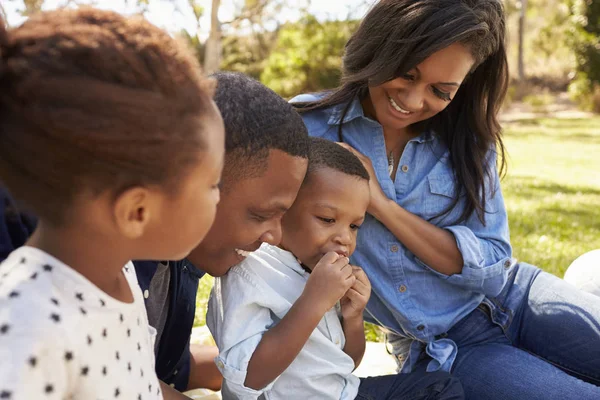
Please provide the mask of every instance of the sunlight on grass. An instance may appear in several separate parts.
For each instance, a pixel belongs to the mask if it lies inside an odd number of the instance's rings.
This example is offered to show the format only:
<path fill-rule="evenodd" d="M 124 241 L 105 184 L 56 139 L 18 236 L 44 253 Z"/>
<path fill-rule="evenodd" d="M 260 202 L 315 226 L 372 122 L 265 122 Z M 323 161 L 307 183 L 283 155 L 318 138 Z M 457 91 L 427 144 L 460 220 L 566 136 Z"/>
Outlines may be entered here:
<path fill-rule="evenodd" d="M 537 265 L 547 271 L 562 277 L 565 270 L 576 257 L 595 248 L 600 248 L 600 117 L 585 119 L 538 119 L 517 121 L 506 126 L 506 140 L 509 168 L 503 183 L 503 191 L 509 215 L 511 238 L 515 256 L 522 261 Z"/>
<path fill-rule="evenodd" d="M 508 172 L 502 184 L 506 205 L 508 210 L 514 254 L 519 260 L 536 265 L 549 272 L 562 277 L 565 270 L 576 257 L 588 251 L 600 248 L 600 117 L 585 119 L 534 119 L 513 122 L 505 126 L 506 143 L 508 154 Z M 195 325 L 204 325 L 206 306 L 213 279 L 207 276 L 201 280 L 198 295 Z M 369 340 L 381 340 L 380 330 L 367 327 L 366 332 Z"/>

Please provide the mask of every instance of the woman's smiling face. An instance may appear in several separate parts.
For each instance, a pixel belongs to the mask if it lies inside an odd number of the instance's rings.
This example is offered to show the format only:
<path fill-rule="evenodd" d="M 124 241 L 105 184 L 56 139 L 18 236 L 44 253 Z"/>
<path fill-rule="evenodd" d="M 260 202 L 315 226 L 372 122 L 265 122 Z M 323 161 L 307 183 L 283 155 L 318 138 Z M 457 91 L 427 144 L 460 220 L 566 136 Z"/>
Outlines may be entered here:
<path fill-rule="evenodd" d="M 379 85 L 369 87 L 369 96 L 365 105 L 368 112 L 372 114 L 383 127 L 392 130 L 398 130 L 433 117 L 447 107 L 474 64 L 473 58 L 469 50 L 460 43 L 455 43 L 433 54 L 405 75 Z"/>

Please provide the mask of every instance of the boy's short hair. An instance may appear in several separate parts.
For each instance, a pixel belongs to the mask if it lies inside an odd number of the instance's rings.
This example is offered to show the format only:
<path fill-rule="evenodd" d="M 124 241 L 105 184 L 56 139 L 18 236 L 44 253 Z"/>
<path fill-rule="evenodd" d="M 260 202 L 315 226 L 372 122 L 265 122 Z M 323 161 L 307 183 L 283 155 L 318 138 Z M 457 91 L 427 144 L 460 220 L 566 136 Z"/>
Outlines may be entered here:
<path fill-rule="evenodd" d="M 348 175 L 354 176 L 368 181 L 370 180 L 369 173 L 358 158 L 353 153 L 334 142 L 322 138 L 310 137 L 310 143 L 309 162 L 306 177 L 307 180 L 311 174 L 323 168 L 330 168 Z"/>
<path fill-rule="evenodd" d="M 309 146 L 309 137 L 302 119 L 290 104 L 273 91 L 257 81 L 241 73 L 221 72 L 211 75 L 218 82 L 214 99 L 224 121 L 226 136 L 226 159 L 223 180 L 225 187 L 243 177 L 256 177 L 265 172 L 269 150 L 279 150 L 296 157 L 308 158 Z"/>

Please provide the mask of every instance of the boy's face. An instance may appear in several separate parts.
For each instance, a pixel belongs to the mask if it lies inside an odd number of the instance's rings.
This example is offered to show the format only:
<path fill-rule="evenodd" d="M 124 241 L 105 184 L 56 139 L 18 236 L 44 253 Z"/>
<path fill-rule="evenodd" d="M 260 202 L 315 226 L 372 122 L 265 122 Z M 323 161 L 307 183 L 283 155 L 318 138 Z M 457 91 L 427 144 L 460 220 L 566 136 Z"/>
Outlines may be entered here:
<path fill-rule="evenodd" d="M 266 170 L 261 176 L 244 179 L 232 183 L 221 194 L 221 200 L 218 206 L 215 220 L 204 240 L 188 257 L 191 262 L 212 276 L 222 276 L 232 267 L 244 260 L 248 253 L 257 250 L 263 242 L 278 246 L 281 239 L 281 218 L 294 202 L 306 174 L 307 160 L 299 157 L 295 157 L 279 150 L 270 150 Z"/>
<path fill-rule="evenodd" d="M 330 168 L 323 168 L 311 173 L 302 187 L 295 202 L 283 218 L 283 230 L 282 247 L 290 251 L 306 266 L 312 270 L 317 263 L 327 252 L 333 251 L 348 258 L 355 250 L 358 227 L 363 223 L 370 198 L 369 186 L 367 181 L 338 171 Z"/>

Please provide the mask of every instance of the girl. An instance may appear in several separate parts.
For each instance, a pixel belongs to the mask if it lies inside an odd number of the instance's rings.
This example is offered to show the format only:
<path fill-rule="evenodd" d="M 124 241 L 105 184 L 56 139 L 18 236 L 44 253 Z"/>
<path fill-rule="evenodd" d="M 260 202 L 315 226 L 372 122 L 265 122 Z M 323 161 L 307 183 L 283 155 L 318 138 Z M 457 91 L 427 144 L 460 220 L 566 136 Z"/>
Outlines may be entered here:
<path fill-rule="evenodd" d="M 600 301 L 532 266 L 512 262 L 507 218 L 496 167 L 497 159 L 503 167 L 503 143 L 497 115 L 506 91 L 508 77 L 505 44 L 505 18 L 501 0 L 381 0 L 371 9 L 345 47 L 342 86 L 327 93 L 300 96 L 293 100 L 302 112 L 309 134 L 340 142 L 360 157 L 371 176 L 370 214 L 360 232 L 353 262 L 363 268 L 372 282 L 373 294 L 367 307 L 371 320 L 391 330 L 389 338 L 404 373 L 420 368 L 450 371 L 461 379 L 468 399 L 495 399 L 600 398 Z"/>
<path fill-rule="evenodd" d="M 212 222 L 219 197 L 218 183 L 223 160 L 224 140 L 222 121 L 212 99 L 212 84 L 201 77 L 193 55 L 163 32 L 140 18 L 127 19 L 114 13 L 90 9 L 56 11 L 38 14 L 14 30 L 0 29 L 0 179 L 20 203 L 28 206 L 40 219 L 36 230 L 26 245 L 14 251 L 0 268 L 0 399 L 33 399 L 98 398 L 151 399 L 162 398 L 162 392 L 154 371 L 153 338 L 130 259 L 182 259 L 203 239 Z"/>

